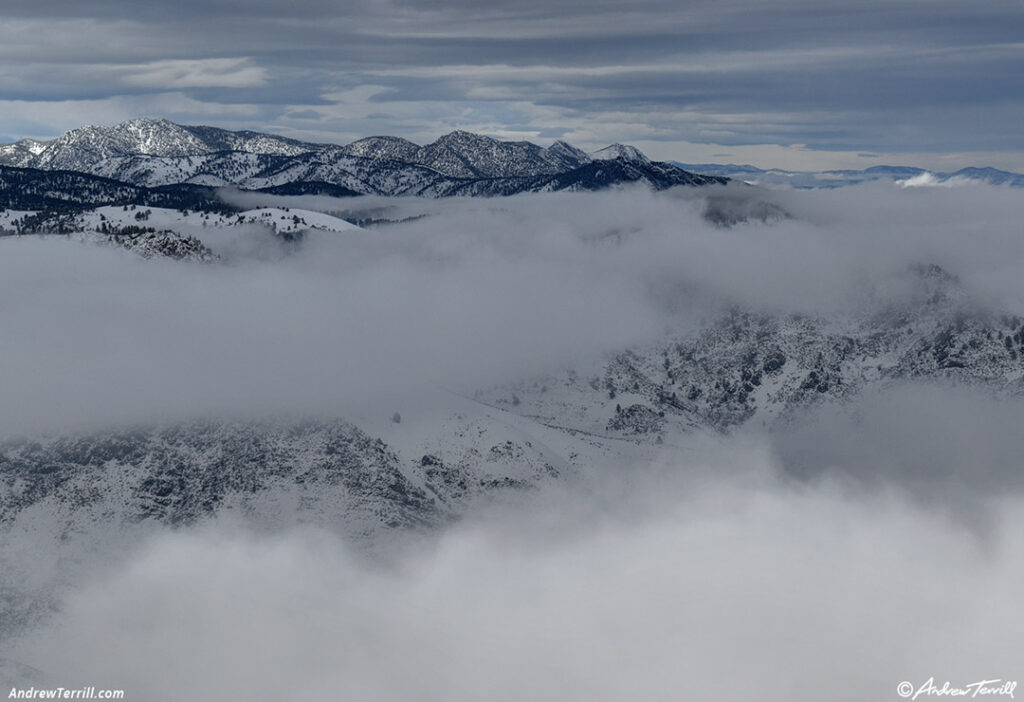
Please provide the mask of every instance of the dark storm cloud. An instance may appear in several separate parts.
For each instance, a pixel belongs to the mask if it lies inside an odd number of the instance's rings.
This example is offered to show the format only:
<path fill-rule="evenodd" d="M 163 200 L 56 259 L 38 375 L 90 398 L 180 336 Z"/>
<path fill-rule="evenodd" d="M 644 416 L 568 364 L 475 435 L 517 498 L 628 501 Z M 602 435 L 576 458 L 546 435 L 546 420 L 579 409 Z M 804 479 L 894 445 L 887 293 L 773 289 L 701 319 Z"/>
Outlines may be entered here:
<path fill-rule="evenodd" d="M 84 121 L 113 121 L 143 112 L 185 121 L 264 129 L 342 141 L 371 133 L 393 132 L 422 141 L 458 126 L 506 136 L 566 135 L 588 147 L 613 141 L 804 144 L 816 149 L 894 152 L 1024 150 L 1024 138 L 1017 127 L 1024 93 L 1024 48 L 1018 33 L 1024 10 L 1003 3 L 915 2 L 726 2 L 422 2 L 414 0 L 209 2 L 149 3 L 51 0 L 43 3 L 13 0 L 0 9 L 0 103 L 7 107 L 0 131 L 29 135 L 28 125 L 54 133 Z M 161 67 L 173 61 L 196 61 L 194 80 L 175 83 Z M 73 109 L 52 107 L 64 100 L 100 101 Z M 244 119 L 224 105 L 250 105 Z M 372 108 L 375 101 L 402 103 L 399 109 Z M 338 91 L 363 90 L 340 100 Z"/>

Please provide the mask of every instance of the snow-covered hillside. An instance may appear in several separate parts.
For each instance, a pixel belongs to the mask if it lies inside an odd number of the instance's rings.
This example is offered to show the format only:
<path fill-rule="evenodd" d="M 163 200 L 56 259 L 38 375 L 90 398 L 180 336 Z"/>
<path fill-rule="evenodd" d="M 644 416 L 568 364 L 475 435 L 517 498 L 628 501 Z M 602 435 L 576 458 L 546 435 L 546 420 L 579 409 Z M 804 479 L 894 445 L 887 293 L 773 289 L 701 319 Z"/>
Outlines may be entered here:
<path fill-rule="evenodd" d="M 291 233 L 309 229 L 340 232 L 358 229 L 355 225 L 333 216 L 311 210 L 287 208 L 258 208 L 230 214 L 200 212 L 162 208 L 142 208 L 108 206 L 86 211 L 78 215 L 75 221 L 82 229 L 100 231 L 105 224 L 109 227 L 120 227 L 143 223 L 151 227 L 172 229 L 181 225 L 205 227 L 230 227 L 248 224 L 259 224 L 268 226 L 279 232 Z"/>
<path fill-rule="evenodd" d="M 235 132 L 209 127 L 191 127 L 178 125 L 163 119 L 137 118 L 112 126 L 87 126 L 72 130 L 51 141 L 23 140 L 10 145 L 0 146 L 0 163 L 13 166 L 91 172 L 90 168 L 108 159 L 137 155 L 164 157 L 192 156 L 223 151 L 234 151 L 258 154 L 295 155 L 318 147 L 282 137 L 251 132 Z"/>
<path fill-rule="evenodd" d="M 111 127 L 85 127 L 71 131 L 50 142 L 24 141 L 0 147 L 0 166 L 79 172 L 149 188 L 178 184 L 218 187 L 228 185 L 254 190 L 296 187 L 311 193 L 325 184 L 346 194 L 453 196 L 458 195 L 502 195 L 559 190 L 587 190 L 640 181 L 658 189 L 679 185 L 725 183 L 725 179 L 695 175 L 666 164 L 655 164 L 634 147 L 614 144 L 591 155 L 561 140 L 546 148 L 526 141 L 504 141 L 464 131 L 450 132 L 424 147 L 393 136 L 368 137 L 344 146 L 306 143 L 270 135 L 177 125 L 165 120 L 136 119 Z M 592 178 L 593 163 L 621 162 L 622 168 L 604 171 L 604 178 Z"/>
<path fill-rule="evenodd" d="M 14 210 L 0 210 L 0 232 L 45 236 L 48 230 L 58 236 L 70 236 L 82 242 L 118 245 L 146 258 L 157 256 L 181 260 L 210 262 L 218 260 L 219 234 L 237 230 L 248 231 L 253 229 L 270 231 L 282 241 L 297 241 L 308 231 L 345 232 L 360 229 L 356 225 L 324 213 L 302 209 L 268 207 L 236 212 L 210 212 L 129 206 L 106 206 L 69 214 L 48 216 L 45 212 Z"/>
<path fill-rule="evenodd" d="M 301 154 L 336 154 L 382 162 L 401 162 L 423 166 L 450 177 L 489 177 L 534 175 L 559 172 L 580 166 L 590 160 L 586 153 L 563 142 L 556 142 L 548 150 L 527 142 L 507 142 L 463 131 L 455 131 L 426 146 L 420 146 L 396 137 L 369 137 L 341 147 L 335 145 L 306 143 L 272 135 L 249 132 L 235 132 L 204 126 L 195 127 L 178 125 L 168 121 L 140 118 L 109 127 L 89 126 L 72 130 L 52 141 L 27 140 L 0 146 L 0 164 L 21 167 L 73 170 L 112 177 L 136 174 L 134 178 L 119 178 L 141 185 L 183 182 L 188 178 L 173 181 L 191 166 L 201 167 L 203 160 L 179 162 L 179 158 L 234 154 L 230 158 L 244 160 L 244 156 L 297 156 Z M 151 170 L 148 183 L 141 179 L 138 170 Z"/>
<path fill-rule="evenodd" d="M 137 225 L 165 229 L 185 225 L 195 227 L 231 227 L 248 224 L 266 225 L 280 232 L 294 232 L 310 229 L 339 232 L 353 230 L 359 227 L 339 218 L 323 213 L 304 209 L 267 207 L 228 213 L 214 213 L 153 207 L 105 206 L 77 213 L 71 220 L 74 226 L 84 231 L 98 231 Z M 38 214 L 34 211 L 16 210 L 2 210 L 0 214 L 0 229 L 14 229 L 17 222 Z"/>

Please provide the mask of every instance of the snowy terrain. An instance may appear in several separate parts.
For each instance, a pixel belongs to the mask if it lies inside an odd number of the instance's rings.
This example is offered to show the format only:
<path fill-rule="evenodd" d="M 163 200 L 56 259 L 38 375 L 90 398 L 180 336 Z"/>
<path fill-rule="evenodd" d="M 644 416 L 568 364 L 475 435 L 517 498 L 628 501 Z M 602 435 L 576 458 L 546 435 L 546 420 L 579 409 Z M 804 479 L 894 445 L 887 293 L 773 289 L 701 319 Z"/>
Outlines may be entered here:
<path fill-rule="evenodd" d="M 84 242 L 119 245 L 147 258 L 157 256 L 206 262 L 218 260 L 216 249 L 222 246 L 226 235 L 235 230 L 263 229 L 285 242 L 300 238 L 309 231 L 340 232 L 359 230 L 357 226 L 328 214 L 302 209 L 266 207 L 236 212 L 204 212 L 133 206 L 105 206 L 58 217 L 60 233 L 55 236 L 67 236 Z M 0 210 L 0 231 L 15 233 L 23 230 L 26 222 L 32 222 L 32 233 L 48 227 L 46 213 L 32 211 Z M 33 220 L 42 217 L 40 223 Z"/>
<path fill-rule="evenodd" d="M 460 514 L 479 499 L 537 489 L 602 467 L 650 461 L 664 451 L 684 451 L 690 436 L 728 433 L 747 427 L 786 429 L 812 408 L 843 403 L 906 382 L 954 383 L 983 388 L 997 397 L 1024 394 L 1024 317 L 996 312 L 980 314 L 955 277 L 935 265 L 908 267 L 894 283 L 902 292 L 897 304 L 883 300 L 847 315 L 776 315 L 727 308 L 693 331 L 625 349 L 557 372 L 461 393 L 440 388 L 407 408 L 396 402 L 395 412 L 357 413 L 332 422 L 251 424 L 211 422 L 135 427 L 117 432 L 9 442 L 0 447 L 0 472 L 7 485 L 0 517 L 7 529 L 35 529 L 36 514 L 60 511 L 58 539 L 89 533 L 99 509 L 106 523 L 128 527 L 136 520 L 191 525 L 227 510 L 241 511 L 266 528 L 283 507 L 267 507 L 286 499 L 298 505 L 304 521 L 326 525 L 352 537 L 368 538 L 405 525 L 437 525 Z M 217 245 L 217 232 L 236 228 L 255 237 L 254 224 L 282 235 L 306 231 L 355 232 L 360 229 L 342 220 L 306 209 L 260 208 L 225 217 L 168 210 L 107 207 L 79 214 L 78 225 L 96 237 L 102 229 L 143 223 L 171 233 L 177 228 Z M 329 442 L 337 435 L 347 437 L 343 460 Z M 173 478 L 166 474 L 168 461 L 175 465 Z M 267 477 L 247 473 L 256 465 Z M 328 470 L 313 481 L 310 471 Z"/>
<path fill-rule="evenodd" d="M 545 148 L 528 142 L 509 142 L 463 131 L 452 132 L 423 147 L 395 137 L 369 137 L 345 146 L 297 142 L 277 136 L 179 125 L 163 120 L 136 119 L 111 127 L 91 126 L 73 130 L 50 142 L 25 141 L 0 146 L 0 166 L 80 172 L 146 188 L 183 184 L 219 187 L 230 185 L 252 190 L 298 187 L 313 191 L 326 185 L 344 191 L 332 194 L 420 195 L 439 197 L 454 195 L 497 195 L 558 190 L 588 190 L 640 180 L 657 189 L 683 184 L 696 185 L 726 182 L 720 178 L 696 175 L 667 164 L 653 163 L 635 147 L 616 144 L 591 155 L 560 140 Z M 618 160 L 620 171 L 606 170 L 595 180 L 587 166 L 593 163 Z"/>
<path fill-rule="evenodd" d="M 588 622 L 624 605 L 617 576 L 660 585 L 654 620 L 671 614 L 670 639 L 722 589 L 744 588 L 743 602 L 775 601 L 780 613 L 772 631 L 788 632 L 794 607 L 821 589 L 794 590 L 803 575 L 844 568 L 868 572 L 855 596 L 872 596 L 915 544 L 900 544 L 881 565 L 874 555 L 905 535 L 911 519 L 940 561 L 969 534 L 1000 535 L 1021 491 L 1019 422 L 1024 421 L 1024 287 L 1020 287 L 1019 204 L 1011 190 L 985 186 L 948 191 L 875 184 L 839 190 L 764 192 L 745 187 L 545 194 L 493 199 L 335 198 L 239 194 L 208 210 L 121 205 L 59 211 L 2 210 L 0 242 L 0 313 L 3 317 L 0 422 L 0 679 L 47 680 L 75 667 L 95 619 L 125 627 L 179 631 L 159 617 L 195 597 L 219 613 L 234 598 L 268 597 L 238 618 L 300 638 L 324 615 L 358 621 L 344 605 L 372 613 L 354 637 L 356 650 L 378 631 L 385 650 L 417 651 L 468 606 L 486 622 L 518 600 L 535 603 L 559 577 L 596 558 L 552 605 L 551 622 L 584 592 L 602 593 L 579 614 Z M 183 668 L 209 660 L 209 646 L 183 647 Z M 590 162 L 591 175 L 631 166 L 617 158 Z M 362 229 L 343 218 L 349 211 L 389 225 Z M 994 559 L 997 584 L 1018 561 Z M 168 660 L 162 651 L 145 650 L 145 663 Z M 920 601 L 910 586 L 900 607 Z M 610 626 L 629 632 L 632 614 Z M 731 593 L 716 605 L 731 613 Z"/>
<path fill-rule="evenodd" d="M 228 214 L 184 211 L 164 208 L 135 208 L 106 206 L 80 213 L 75 220 L 76 225 L 87 231 L 99 231 L 105 223 L 108 227 L 121 227 L 142 224 L 159 229 L 174 229 L 181 226 L 218 228 L 235 227 L 254 224 L 267 226 L 279 233 L 293 233 L 309 229 L 337 232 L 359 229 L 355 225 L 333 216 L 315 211 L 301 209 L 265 207 Z M 0 213 L 0 226 L 19 217 L 19 213 Z"/>

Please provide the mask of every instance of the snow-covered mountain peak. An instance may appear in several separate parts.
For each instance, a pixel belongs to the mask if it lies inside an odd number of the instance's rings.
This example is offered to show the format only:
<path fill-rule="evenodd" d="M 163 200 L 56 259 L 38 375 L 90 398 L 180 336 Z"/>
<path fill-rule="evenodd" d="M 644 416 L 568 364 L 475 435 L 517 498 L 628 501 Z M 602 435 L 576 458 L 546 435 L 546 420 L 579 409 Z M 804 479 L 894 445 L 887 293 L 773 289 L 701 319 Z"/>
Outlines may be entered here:
<path fill-rule="evenodd" d="M 552 145 L 545 149 L 545 153 L 548 159 L 557 164 L 573 168 L 589 163 L 591 160 L 590 156 L 584 151 L 562 140 L 557 140 Z"/>
<path fill-rule="evenodd" d="M 452 177 L 471 178 L 518 177 L 556 174 L 574 169 L 589 163 L 590 159 L 584 152 L 563 142 L 557 142 L 548 149 L 526 141 L 503 141 L 488 136 L 457 130 L 424 147 L 417 153 L 417 162 Z"/>
<path fill-rule="evenodd" d="M 632 161 L 645 163 L 649 163 L 650 159 L 638 149 L 632 146 L 616 143 L 592 153 L 589 156 L 594 160 L 605 160 L 622 159 L 628 161 Z"/>
<path fill-rule="evenodd" d="M 31 165 L 32 161 L 41 153 L 42 153 L 51 142 L 28 139 L 23 139 L 13 143 L 0 145 L 0 163 L 17 167 L 25 167 Z"/>
<path fill-rule="evenodd" d="M 32 166 L 48 169 L 84 170 L 89 166 L 107 159 L 135 155 L 146 155 L 166 157 L 183 156 L 207 151 L 204 144 L 184 128 L 165 120 L 143 119 L 129 120 L 111 127 L 101 126 L 87 126 L 72 130 L 57 138 L 38 154 Z"/>
<path fill-rule="evenodd" d="M 389 160 L 412 161 L 421 147 L 415 143 L 399 137 L 387 136 L 373 136 L 354 141 L 341 149 L 350 156 L 380 160 Z"/>
<path fill-rule="evenodd" d="M 589 155 L 584 151 L 562 140 L 556 140 L 546 150 L 552 153 L 559 153 L 570 154 L 584 161 L 590 160 Z"/>
<path fill-rule="evenodd" d="M 151 131 L 157 129 L 172 129 L 179 126 L 163 118 L 140 117 L 127 120 L 112 128 L 115 129 L 136 130 L 141 132 L 146 131 Z"/>
<path fill-rule="evenodd" d="M 327 148 L 323 145 L 309 144 L 277 136 L 245 131 L 235 132 L 213 127 L 179 125 L 167 120 L 143 117 L 129 120 L 113 126 L 91 125 L 71 130 L 49 142 L 23 140 L 19 143 L 0 146 L 0 164 L 49 170 L 72 170 L 110 176 L 106 171 L 113 160 L 145 157 L 164 158 L 188 158 L 220 152 L 235 151 L 256 154 L 297 155 Z"/>
<path fill-rule="evenodd" d="M 129 137 L 129 146 L 139 145 L 135 153 L 170 156 L 173 155 L 182 155 L 192 152 L 197 148 L 202 148 L 201 142 L 182 127 L 163 119 L 137 118 L 123 123 L 113 128 L 114 133 L 122 133 Z"/>
<path fill-rule="evenodd" d="M 463 130 L 454 130 L 440 137 L 433 143 L 438 144 L 468 144 L 493 143 L 498 141 L 491 137 Z"/>

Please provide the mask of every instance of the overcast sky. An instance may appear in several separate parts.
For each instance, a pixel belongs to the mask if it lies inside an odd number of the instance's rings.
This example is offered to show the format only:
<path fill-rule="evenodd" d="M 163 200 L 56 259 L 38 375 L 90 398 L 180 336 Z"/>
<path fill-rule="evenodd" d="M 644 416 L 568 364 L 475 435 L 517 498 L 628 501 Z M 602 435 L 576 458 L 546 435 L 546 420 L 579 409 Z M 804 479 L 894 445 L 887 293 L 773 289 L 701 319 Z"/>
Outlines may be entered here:
<path fill-rule="evenodd" d="M 1010 2 L 947 0 L 700 0 L 446 0 L 180 0 L 174 3 L 131 0 L 5 0 L 0 11 L 0 140 L 51 136 L 86 123 L 112 124 L 136 116 L 164 117 L 183 123 L 264 130 L 306 139 L 343 142 L 374 134 L 396 134 L 424 144 L 455 128 L 546 143 L 560 138 L 590 149 L 616 141 L 634 143 L 658 158 L 814 168 L 900 163 L 943 169 L 971 164 L 1024 170 L 1024 6 Z"/>

